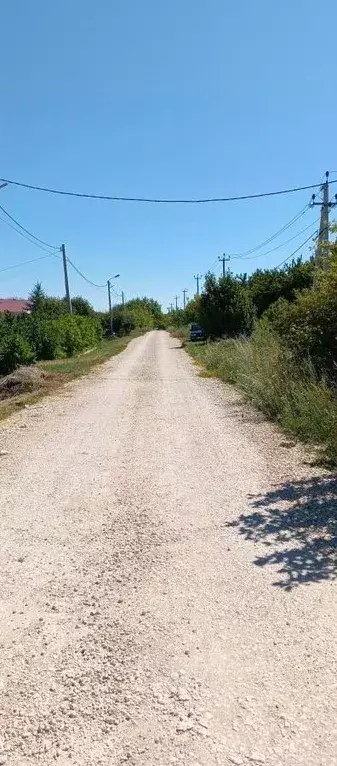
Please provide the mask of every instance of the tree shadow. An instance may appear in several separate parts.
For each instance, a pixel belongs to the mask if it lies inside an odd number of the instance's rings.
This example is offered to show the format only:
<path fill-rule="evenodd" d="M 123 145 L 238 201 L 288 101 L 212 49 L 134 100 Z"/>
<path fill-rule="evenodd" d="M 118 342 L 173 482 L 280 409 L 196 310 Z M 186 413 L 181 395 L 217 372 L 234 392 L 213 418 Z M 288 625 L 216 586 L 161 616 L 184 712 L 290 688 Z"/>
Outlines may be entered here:
<path fill-rule="evenodd" d="M 265 495 L 249 496 L 254 513 L 240 515 L 238 519 L 225 526 L 237 527 L 240 534 L 250 541 L 261 542 L 267 547 L 273 549 L 265 555 L 256 557 L 254 563 L 261 567 L 275 565 L 281 578 L 272 584 L 288 591 L 299 585 L 328 581 L 336 577 L 337 571 L 337 478 L 328 476 L 321 476 L 277 485 Z"/>

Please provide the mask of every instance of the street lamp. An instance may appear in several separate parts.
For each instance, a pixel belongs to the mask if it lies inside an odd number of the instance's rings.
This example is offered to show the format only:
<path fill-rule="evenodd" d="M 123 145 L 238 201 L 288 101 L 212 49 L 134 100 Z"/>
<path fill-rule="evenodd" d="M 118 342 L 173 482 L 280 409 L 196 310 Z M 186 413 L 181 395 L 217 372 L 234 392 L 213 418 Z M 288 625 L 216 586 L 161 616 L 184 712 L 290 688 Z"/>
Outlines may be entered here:
<path fill-rule="evenodd" d="M 108 293 L 109 311 L 110 317 L 110 336 L 113 337 L 113 312 L 111 298 L 111 281 L 120 277 L 120 274 L 116 274 L 108 279 L 107 281 Z"/>

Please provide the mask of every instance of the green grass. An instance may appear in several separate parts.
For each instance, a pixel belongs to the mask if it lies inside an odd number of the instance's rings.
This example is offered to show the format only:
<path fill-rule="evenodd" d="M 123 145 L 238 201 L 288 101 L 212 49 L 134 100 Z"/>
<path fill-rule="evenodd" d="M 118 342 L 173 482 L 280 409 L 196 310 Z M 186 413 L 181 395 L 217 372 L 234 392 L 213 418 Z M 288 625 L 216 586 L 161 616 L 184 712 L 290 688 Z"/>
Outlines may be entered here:
<path fill-rule="evenodd" d="M 102 364 L 112 357 L 118 354 L 124 350 L 132 339 L 142 334 L 142 331 L 135 331 L 126 337 L 110 339 L 110 338 L 103 339 L 100 345 L 85 353 L 75 357 L 39 362 L 37 366 L 46 373 L 46 377 L 40 381 L 35 390 L 18 394 L 0 401 L 0 421 L 26 405 L 35 403 L 43 397 L 54 393 L 65 384 L 86 374 L 96 366 Z"/>
<path fill-rule="evenodd" d="M 125 349 L 132 338 L 137 337 L 138 333 L 135 332 L 128 336 L 120 338 L 109 338 L 103 339 L 100 345 L 85 353 L 75 357 L 58 359 L 51 361 L 38 362 L 38 366 L 46 372 L 55 375 L 65 376 L 70 379 L 77 378 L 87 373 L 93 367 L 106 361 L 113 356 L 119 353 Z"/>
<path fill-rule="evenodd" d="M 295 435 L 302 440 L 320 446 L 323 457 L 333 465 L 337 465 L 337 400 L 335 395 L 325 383 L 318 379 L 309 360 L 305 363 L 298 364 L 280 343 L 278 339 L 266 326 L 259 325 L 251 339 L 244 338 L 203 344 L 187 344 L 187 349 L 196 362 L 203 365 L 209 375 L 215 376 L 228 383 L 234 384 L 240 389 L 251 404 L 277 423 L 287 432 Z"/>

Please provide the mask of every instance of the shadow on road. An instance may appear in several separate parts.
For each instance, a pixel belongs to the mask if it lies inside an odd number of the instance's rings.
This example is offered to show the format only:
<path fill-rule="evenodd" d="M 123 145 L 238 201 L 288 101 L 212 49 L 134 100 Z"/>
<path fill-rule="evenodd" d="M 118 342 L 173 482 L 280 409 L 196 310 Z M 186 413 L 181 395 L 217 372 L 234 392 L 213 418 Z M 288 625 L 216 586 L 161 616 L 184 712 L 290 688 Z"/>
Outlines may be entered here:
<path fill-rule="evenodd" d="M 226 526 L 237 527 L 240 534 L 248 540 L 256 542 L 261 541 L 269 550 L 265 556 L 258 556 L 253 562 L 258 566 L 276 565 L 280 578 L 272 584 L 289 591 L 299 585 L 330 580 L 336 576 L 337 552 L 337 479 L 333 477 L 322 476 L 281 484 L 264 495 L 250 496 L 250 502 L 254 511 L 248 515 L 243 514 L 235 521 Z"/>

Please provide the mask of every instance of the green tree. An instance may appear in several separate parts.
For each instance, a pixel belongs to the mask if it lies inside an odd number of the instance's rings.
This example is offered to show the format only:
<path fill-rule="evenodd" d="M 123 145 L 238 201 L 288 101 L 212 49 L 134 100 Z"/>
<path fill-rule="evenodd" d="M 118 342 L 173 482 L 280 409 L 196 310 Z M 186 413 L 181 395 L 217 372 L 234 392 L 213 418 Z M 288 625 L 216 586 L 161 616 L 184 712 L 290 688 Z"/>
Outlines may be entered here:
<path fill-rule="evenodd" d="M 67 306 L 64 300 L 60 298 L 51 296 L 46 296 L 41 302 L 36 311 L 37 315 L 46 319 L 57 319 L 67 314 Z"/>
<path fill-rule="evenodd" d="M 297 292 L 312 286 L 314 270 L 314 264 L 310 261 L 303 264 L 300 258 L 281 269 L 258 269 L 243 283 L 241 274 L 240 279 L 242 283 L 247 284 L 255 310 L 257 317 L 261 317 L 264 312 L 274 303 L 281 298 L 291 302 L 295 300 Z"/>
<path fill-rule="evenodd" d="M 284 300 L 279 301 L 266 312 L 265 317 L 281 338 L 286 346 L 290 348 L 297 359 L 311 359 L 318 373 L 327 376 L 330 381 L 337 379 L 337 244 L 332 244 L 328 270 L 317 269 L 315 289 L 307 289 L 297 293 L 296 299 L 292 303 L 288 303 Z"/>
<path fill-rule="evenodd" d="M 95 315 L 94 309 L 90 302 L 86 299 L 81 296 L 75 296 L 72 300 L 72 305 L 73 313 L 77 315 L 86 316 L 90 317 Z"/>
<path fill-rule="evenodd" d="M 37 281 L 29 295 L 29 301 L 32 307 L 32 311 L 37 311 L 41 306 L 43 302 L 46 298 L 46 294 L 42 287 L 41 282 Z"/>
<path fill-rule="evenodd" d="M 184 311 L 184 324 L 188 325 L 193 322 L 194 323 L 199 323 L 200 301 L 200 296 L 196 296 L 189 301 Z"/>
<path fill-rule="evenodd" d="M 223 336 L 232 337 L 242 334 L 249 334 L 252 329 L 254 311 L 249 291 L 232 275 L 227 275 L 218 279 L 212 274 L 207 274 L 205 280 L 204 288 L 200 298 L 200 303 L 198 315 L 200 323 L 206 334 L 212 338 L 219 338 Z"/>

